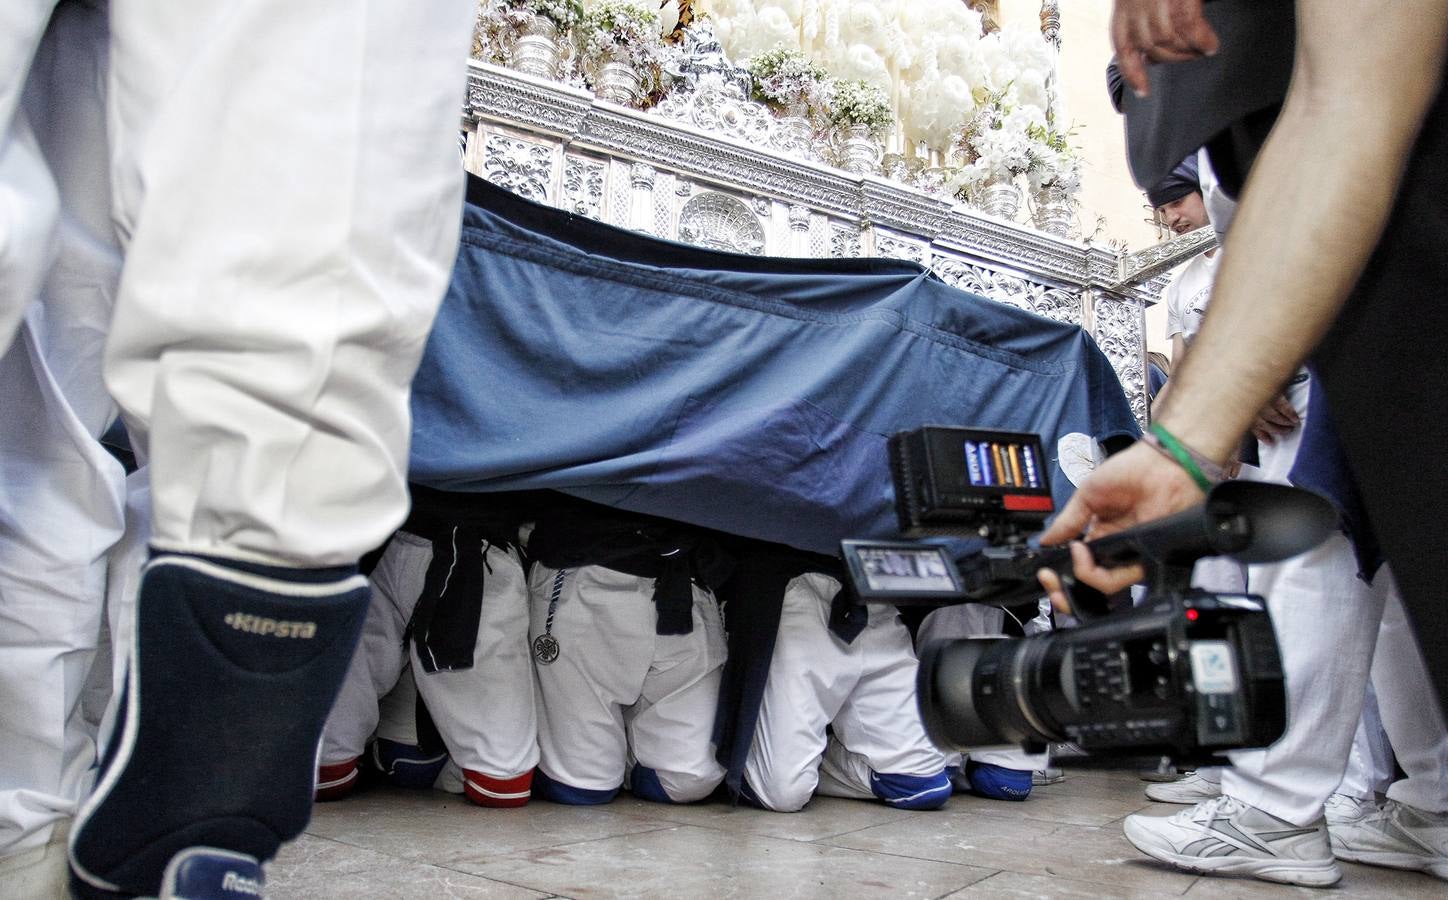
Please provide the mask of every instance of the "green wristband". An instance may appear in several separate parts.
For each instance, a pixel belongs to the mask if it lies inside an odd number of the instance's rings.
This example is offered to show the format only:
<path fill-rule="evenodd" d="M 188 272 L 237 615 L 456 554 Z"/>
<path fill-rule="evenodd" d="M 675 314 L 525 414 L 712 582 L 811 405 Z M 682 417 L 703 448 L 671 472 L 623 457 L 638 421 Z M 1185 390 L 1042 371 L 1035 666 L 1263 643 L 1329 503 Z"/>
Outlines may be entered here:
<path fill-rule="evenodd" d="M 1183 468 L 1204 492 L 1209 491 L 1214 484 L 1214 480 L 1204 471 L 1204 467 L 1209 467 L 1218 476 L 1217 480 L 1221 480 L 1222 471 L 1219 467 L 1190 450 L 1178 439 L 1158 423 L 1153 423 L 1147 436 L 1148 442 Z"/>

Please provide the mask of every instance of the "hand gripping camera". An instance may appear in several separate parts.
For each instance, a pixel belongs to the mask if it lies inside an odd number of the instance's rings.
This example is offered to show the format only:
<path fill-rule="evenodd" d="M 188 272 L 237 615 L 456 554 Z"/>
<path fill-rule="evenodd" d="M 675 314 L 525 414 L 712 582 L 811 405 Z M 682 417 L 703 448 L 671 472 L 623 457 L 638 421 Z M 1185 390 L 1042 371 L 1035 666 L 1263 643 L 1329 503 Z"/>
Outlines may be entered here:
<path fill-rule="evenodd" d="M 908 604 L 985 603 L 1009 607 L 1041 596 L 1036 572 L 1049 567 L 1063 576 L 1082 626 L 1021 639 L 992 638 L 943 641 L 925 647 L 919 666 L 918 697 L 925 727 L 938 747 L 961 750 L 1013 743 L 1038 752 L 1049 742 L 1073 742 L 1095 757 L 1169 756 L 1183 763 L 1204 763 L 1225 750 L 1266 746 L 1280 737 L 1287 721 L 1281 659 L 1264 601 L 1255 595 L 1207 593 L 1190 587 L 1192 565 L 1202 556 L 1225 555 L 1246 563 L 1277 561 L 1307 551 L 1327 537 L 1337 520 L 1331 504 L 1313 493 L 1285 486 L 1244 482 L 1218 484 L 1199 507 L 1089 543 L 1095 558 L 1106 564 L 1145 563 L 1149 596 L 1138 606 L 1112 609 L 1105 597 L 1072 581 L 1068 549 L 1035 547 L 1027 539 L 1054 512 L 1040 439 L 1029 434 L 929 427 L 896 435 L 889 446 L 903 535 L 924 540 L 841 542 L 850 586 L 863 599 Z M 961 544 L 938 539 L 967 536 L 986 540 L 985 548 L 959 551 Z"/>

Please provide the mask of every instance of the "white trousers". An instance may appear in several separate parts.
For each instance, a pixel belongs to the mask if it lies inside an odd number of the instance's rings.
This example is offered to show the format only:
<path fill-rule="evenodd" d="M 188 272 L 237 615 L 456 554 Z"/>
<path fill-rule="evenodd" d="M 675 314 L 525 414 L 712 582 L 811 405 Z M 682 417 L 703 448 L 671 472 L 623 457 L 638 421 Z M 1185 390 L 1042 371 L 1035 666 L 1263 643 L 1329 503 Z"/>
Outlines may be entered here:
<path fill-rule="evenodd" d="M 927 776 L 941 773 L 946 758 L 926 737 L 917 708 L 915 682 L 918 665 L 908 632 L 893 605 L 868 603 L 868 624 L 849 645 L 828 630 L 831 601 L 841 586 L 838 580 L 822 573 L 807 573 L 790 580 L 784 595 L 781 619 L 757 725 L 745 769 L 748 783 L 764 807 L 778 811 L 800 810 L 814 794 L 872 800 L 870 772 Z"/>
<path fill-rule="evenodd" d="M 667 796 L 678 803 L 706 798 L 723 779 L 724 769 L 715 761 L 711 739 L 726 648 L 722 620 L 713 593 L 694 586 L 691 634 L 658 636 L 653 580 L 594 565 L 564 571 L 556 605 L 552 601 L 559 571 L 536 563 L 530 575 L 531 637 L 550 633 L 558 645 L 557 658 L 547 665 L 534 660 L 539 692 L 540 769 L 553 781 L 590 792 L 619 789 L 635 764 L 655 770 Z"/>
<path fill-rule="evenodd" d="M 1374 679 L 1386 732 L 1409 778 L 1389 788 L 1389 796 L 1430 812 L 1448 810 L 1448 742 L 1441 713 L 1421 698 L 1431 697 L 1431 686 L 1422 656 L 1405 623 L 1390 574 L 1385 568 L 1370 587 L 1357 578 L 1357 564 L 1349 540 L 1338 532 L 1317 548 L 1287 561 L 1249 567 L 1248 589 L 1266 598 L 1281 652 L 1288 697 L 1288 727 L 1282 738 L 1266 749 L 1229 754 L 1233 765 L 1221 777 L 1223 793 L 1302 826 L 1322 818 L 1324 802 L 1341 783 L 1362 709 L 1366 682 L 1377 657 L 1381 659 L 1382 677 Z M 1303 433 L 1301 428 L 1261 451 L 1261 480 L 1286 482 Z M 1305 421 L 1310 383 L 1291 386 L 1287 396 Z M 1396 610 L 1385 614 L 1387 604 Z"/>
<path fill-rule="evenodd" d="M 1375 801 L 1377 795 L 1386 792 L 1394 779 L 1394 757 L 1382 725 L 1380 709 L 1370 680 L 1366 692 L 1362 714 L 1357 725 L 1344 774 L 1336 792 L 1357 799 Z"/>
<path fill-rule="evenodd" d="M 100 355 L 120 268 L 119 251 L 110 225 L 103 121 L 107 35 L 105 14 L 73 5 L 64 6 L 37 47 L 50 12 L 50 3 L 8 3 L 0 29 L 0 857 L 46 844 L 55 823 L 71 815 L 93 776 L 99 695 L 88 689 L 102 629 L 108 551 L 122 534 L 124 473 L 96 440 L 115 413 L 101 379 Z"/>
<path fill-rule="evenodd" d="M 423 669 L 415 644 L 402 638 L 418 601 L 433 554 L 431 541 L 406 532 L 396 533 L 371 576 L 373 594 L 357 650 L 324 729 L 320 764 L 339 764 L 361 756 L 367 739 L 373 735 L 415 744 L 415 695 L 421 695 L 454 763 L 461 768 L 497 779 L 510 779 L 530 771 L 537 763 L 535 692 L 528 645 L 529 612 L 526 580 L 517 552 L 490 545 L 485 559 L 488 566 L 473 668 L 429 673 Z"/>
<path fill-rule="evenodd" d="M 939 608 L 929 613 L 921 623 L 916 636 L 916 647 L 921 648 L 933 641 L 1000 636 L 1004 634 L 1004 609 L 981 604 L 958 604 Z M 986 749 L 969 751 L 968 757 L 978 763 L 999 766 L 1012 769 L 1037 771 L 1046 769 L 1049 764 L 1049 753 L 1029 754 L 1020 749 Z M 1025 625 L 1028 634 L 1043 630 L 1035 619 Z M 951 754 L 951 765 L 961 765 L 964 761 L 962 754 Z"/>
<path fill-rule="evenodd" d="M 378 5 L 345 0 L 167 5 L 118 2 L 109 10 L 67 3 L 51 25 L 55 44 L 42 43 L 54 0 L 8 0 L 0 17 L 0 392 L 0 755 L 0 855 L 45 841 L 50 823 L 71 813 L 96 755 L 78 703 L 100 630 L 105 555 L 123 531 L 121 470 L 95 442 L 119 403 L 138 451 L 152 462 L 156 544 L 173 549 L 296 567 L 345 564 L 380 542 L 404 516 L 408 386 L 455 253 L 462 184 L 453 148 L 472 5 L 464 0 Z"/>

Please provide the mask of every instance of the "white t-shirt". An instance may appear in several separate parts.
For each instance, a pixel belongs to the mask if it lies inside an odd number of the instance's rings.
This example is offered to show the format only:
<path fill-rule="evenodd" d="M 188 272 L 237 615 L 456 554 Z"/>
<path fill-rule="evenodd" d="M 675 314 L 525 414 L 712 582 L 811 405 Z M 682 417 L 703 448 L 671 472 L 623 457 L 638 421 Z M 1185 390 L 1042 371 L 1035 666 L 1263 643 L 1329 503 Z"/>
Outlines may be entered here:
<path fill-rule="evenodd" d="M 1210 257 L 1204 253 L 1191 260 L 1175 272 L 1163 295 L 1167 308 L 1167 336 L 1168 341 L 1180 333 L 1188 344 L 1200 329 L 1203 317 L 1211 298 L 1212 288 L 1221 251 L 1219 250 Z"/>

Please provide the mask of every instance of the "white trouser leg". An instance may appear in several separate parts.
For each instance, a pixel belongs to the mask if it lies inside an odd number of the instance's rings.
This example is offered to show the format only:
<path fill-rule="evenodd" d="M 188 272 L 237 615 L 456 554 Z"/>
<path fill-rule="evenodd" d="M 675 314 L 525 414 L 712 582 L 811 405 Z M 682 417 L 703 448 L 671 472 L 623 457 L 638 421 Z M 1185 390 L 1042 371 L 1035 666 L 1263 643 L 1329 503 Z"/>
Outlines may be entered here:
<path fill-rule="evenodd" d="M 1360 712 L 1383 605 L 1382 593 L 1373 591 L 1357 577 L 1357 563 L 1350 541 L 1336 532 L 1322 544 L 1307 553 L 1279 563 L 1249 566 L 1248 589 L 1266 598 L 1282 657 L 1288 700 L 1288 726 L 1282 738 L 1267 749 L 1230 754 L 1233 768 L 1222 775 L 1223 793 L 1301 826 L 1321 819 L 1323 804 L 1340 783 Z M 1273 444 L 1262 447 L 1258 480 L 1284 482 L 1293 464 L 1303 429 L 1299 428 Z M 1288 399 L 1305 422 L 1309 385 L 1303 383 L 1288 388 Z"/>
<path fill-rule="evenodd" d="M 110 669 L 103 675 L 110 680 L 110 697 L 98 733 L 103 741 L 113 734 L 115 717 L 119 712 L 119 700 L 124 687 L 135 625 L 136 603 L 150 535 L 150 489 L 149 468 L 143 466 L 126 477 L 124 514 L 125 528 L 122 538 L 111 550 L 107 563 L 107 581 L 105 593 L 105 606 L 111 646 Z M 99 753 L 104 757 L 107 747 L 103 742 L 99 747 Z"/>
<path fill-rule="evenodd" d="M 657 635 L 652 666 L 644 681 L 638 702 L 624 713 L 631 763 L 653 769 L 669 799 L 685 804 L 706 798 L 722 781 L 726 770 L 716 761 L 711 740 L 726 649 L 723 625 L 717 602 L 710 592 L 693 586 L 692 632 L 685 635 Z"/>
<path fill-rule="evenodd" d="M 819 784 L 822 758 L 826 750 L 826 729 L 857 684 L 861 670 L 856 645 L 847 645 L 828 630 L 830 602 L 840 582 L 821 573 L 808 573 L 790 580 L 784 595 L 780 623 L 754 735 L 745 767 L 746 780 L 762 804 L 775 811 L 797 811 L 807 803 Z"/>
<path fill-rule="evenodd" d="M 559 653 L 553 663 L 534 665 L 538 684 L 538 738 L 541 769 L 552 779 L 568 786 L 593 791 L 609 791 L 621 787 L 629 762 L 623 710 L 638 701 L 654 655 L 657 615 L 652 599 L 653 581 L 593 565 L 566 571 L 550 630 L 546 625 L 557 571 L 537 563 L 530 574 L 530 640 L 548 631 L 558 643 Z"/>
<path fill-rule="evenodd" d="M 859 766 L 846 770 L 865 777 L 853 787 L 864 789 L 866 796 L 871 796 L 869 773 L 928 776 L 937 774 L 945 767 L 946 758 L 926 737 L 919 713 L 916 691 L 918 665 L 909 633 L 895 608 L 887 603 L 868 604 L 868 624 L 856 639 L 862 672 L 833 720 L 835 736 L 844 747 L 861 758 L 867 765 L 862 774 Z M 828 794 L 825 773 L 823 765 L 819 792 Z"/>
<path fill-rule="evenodd" d="M 53 823 L 69 815 L 88 786 L 95 757 L 94 710 L 88 718 L 83 699 L 102 627 L 107 552 L 122 533 L 122 469 L 96 441 L 111 409 L 90 359 L 98 354 L 118 264 L 106 216 L 106 191 L 75 173 L 106 170 L 101 124 L 88 114 L 99 108 L 105 45 L 105 15 L 71 5 L 61 12 L 36 46 L 53 4 L 7 4 L 0 35 L 0 348 L 0 514 L 0 858 L 47 843 Z"/>
<path fill-rule="evenodd" d="M 933 641 L 985 637 L 998 637 L 1004 634 L 1004 612 L 1001 608 L 980 604 L 958 604 L 940 608 L 927 615 L 917 633 L 917 646 L 923 648 L 926 643 Z M 998 749 L 994 750 L 973 750 L 966 755 L 978 763 L 1020 770 L 1044 770 L 1049 764 L 1049 754 L 1029 754 L 1019 749 Z"/>
<path fill-rule="evenodd" d="M 1357 725 L 1343 778 L 1335 792 L 1360 800 L 1375 800 L 1377 794 L 1385 792 L 1392 779 L 1392 752 L 1385 735 L 1373 686 L 1370 680 L 1366 688 L 1362 714 Z"/>
<path fill-rule="evenodd" d="M 432 557 L 431 543 L 423 538 L 399 531 L 391 540 L 370 577 L 372 593 L 361 636 L 342 684 L 324 727 L 319 762 L 323 765 L 335 765 L 360 757 L 379 720 L 379 699 L 390 692 L 398 682 L 407 659 L 403 644 L 403 635 Z"/>
<path fill-rule="evenodd" d="M 55 253 L 54 239 L 60 213 L 57 186 L 21 106 L 34 60 L 57 0 L 9 0 L 0 13 L 0 356 L 9 349 L 26 309 L 35 298 Z"/>
<path fill-rule="evenodd" d="M 1230 754 L 1233 767 L 1222 774 L 1222 787 L 1226 794 L 1295 824 L 1306 825 L 1321 817 L 1323 804 L 1340 783 L 1358 720 L 1383 600 L 1356 577 L 1357 565 L 1349 540 L 1335 532 L 1326 542 L 1306 554 L 1281 563 L 1250 567 L 1249 588 L 1266 597 L 1280 648 L 1287 688 L 1288 726 L 1282 738 L 1266 749 Z"/>
<path fill-rule="evenodd" d="M 487 567 L 478 636 L 471 669 L 426 673 L 413 645 L 409 649 L 414 681 L 455 763 L 465 769 L 497 778 L 511 778 L 530 771 L 538 762 L 535 686 L 528 640 L 529 618 L 528 587 L 517 552 L 490 545 L 486 557 Z M 415 601 L 423 586 L 420 576 L 411 595 Z"/>
<path fill-rule="evenodd" d="M 262 0 L 243 4 L 114 4 L 110 101 L 117 223 L 127 240 L 125 268 L 106 360 L 106 380 L 153 467 L 155 546 L 277 565 L 346 565 L 379 543 L 401 522 L 407 503 L 404 479 L 409 438 L 408 387 L 455 257 L 463 179 L 455 151 L 472 4 L 464 0 L 371 4 L 348 0 Z"/>
<path fill-rule="evenodd" d="M 1431 702 L 1432 689 L 1422 652 L 1407 620 L 1398 591 L 1386 566 L 1377 576 L 1374 588 L 1381 587 L 1386 596 L 1381 626 L 1372 665 L 1372 678 L 1378 697 L 1383 726 L 1398 760 L 1407 777 L 1392 784 L 1386 792 L 1390 799 L 1432 813 L 1448 813 L 1448 730 L 1440 707 Z"/>

